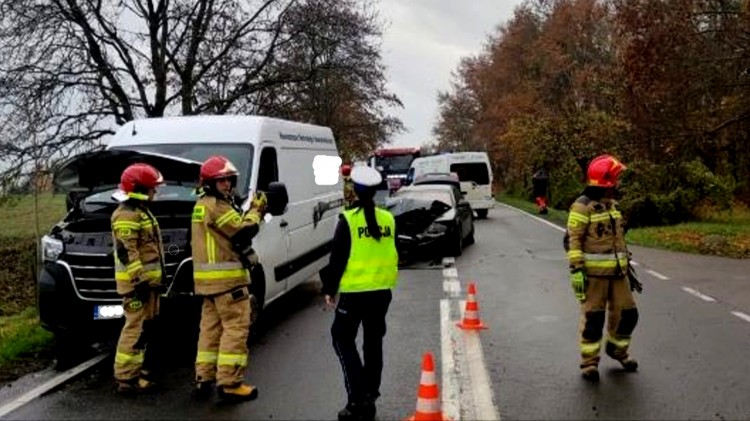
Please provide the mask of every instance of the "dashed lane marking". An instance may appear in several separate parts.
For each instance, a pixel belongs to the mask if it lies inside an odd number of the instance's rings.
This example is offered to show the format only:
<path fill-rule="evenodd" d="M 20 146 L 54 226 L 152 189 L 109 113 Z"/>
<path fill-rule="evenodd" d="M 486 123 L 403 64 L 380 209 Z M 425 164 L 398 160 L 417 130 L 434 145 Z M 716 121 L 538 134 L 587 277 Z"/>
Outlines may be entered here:
<path fill-rule="evenodd" d="M 453 325 L 450 319 L 450 300 L 444 299 L 440 301 L 441 332 L 442 392 L 441 400 L 443 413 L 447 419 L 456 420 L 460 420 L 460 390 L 458 386 L 458 373 L 456 369 L 454 354 L 456 348 L 454 344 L 454 339 L 451 329 Z"/>
<path fill-rule="evenodd" d="M 89 369 L 106 358 L 110 354 L 104 353 L 63 372 L 39 386 L 1 406 L 0 407 L 0 417 L 4 416 L 46 393 Z"/>
<path fill-rule="evenodd" d="M 736 311 L 732 311 L 731 313 L 737 317 L 747 322 L 750 322 L 750 315 L 747 314 L 742 312 Z"/>
<path fill-rule="evenodd" d="M 707 295 L 703 294 L 696 290 L 692 288 L 688 287 L 683 287 L 682 289 L 686 292 L 708 302 L 713 302 L 717 301 L 713 298 Z"/>
<path fill-rule="evenodd" d="M 659 279 L 664 280 L 669 280 L 670 278 L 660 273 L 650 269 L 647 269 L 646 272 Z"/>

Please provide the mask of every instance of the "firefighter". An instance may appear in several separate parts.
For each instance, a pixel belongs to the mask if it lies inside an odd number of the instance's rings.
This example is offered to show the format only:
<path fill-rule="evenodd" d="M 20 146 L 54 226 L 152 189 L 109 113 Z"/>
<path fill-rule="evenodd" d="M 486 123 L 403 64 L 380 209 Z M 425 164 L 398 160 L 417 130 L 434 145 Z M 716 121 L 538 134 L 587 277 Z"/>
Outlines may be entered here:
<path fill-rule="evenodd" d="M 386 210 L 377 208 L 373 200 L 377 187 L 382 183 L 382 176 L 375 169 L 365 166 L 356 166 L 352 171 L 353 186 L 358 199 L 354 208 L 343 212 L 337 225 L 328 269 L 324 281 L 323 293 L 325 297 L 326 307 L 331 308 L 336 304 L 334 298 L 339 293 L 338 303 L 331 331 L 333 346 L 342 366 L 348 399 L 347 405 L 338 414 L 338 420 L 363 419 L 373 419 L 376 413 L 375 401 L 379 398 L 383 362 L 382 342 L 386 332 L 385 318 L 392 298 L 392 290 L 397 285 L 398 271 L 398 257 L 395 240 L 396 236 L 395 218 Z M 360 358 L 355 341 L 361 323 L 363 327 L 363 346 L 364 362 Z"/>
<path fill-rule="evenodd" d="M 584 379 L 594 382 L 599 380 L 598 364 L 606 311 L 607 323 L 606 354 L 620 363 L 626 371 L 635 372 L 639 364 L 628 353 L 632 333 L 638 321 L 638 312 L 627 277 L 628 269 L 628 253 L 624 237 L 624 224 L 617 203 L 614 199 L 619 176 L 627 168 L 613 156 L 601 155 L 592 160 L 587 169 L 587 186 L 582 194 L 571 206 L 568 219 L 565 243 L 570 270 L 570 280 L 576 297 L 582 305 L 579 327 L 579 342 L 582 361 L 580 367 Z"/>
<path fill-rule="evenodd" d="M 120 190 L 113 197 L 120 203 L 111 218 L 115 265 L 115 276 L 118 294 L 122 296 L 125 322 L 120 335 L 115 356 L 114 373 L 118 392 L 123 393 L 149 391 L 155 386 L 143 364 L 147 345 L 152 342 L 155 319 L 159 311 L 159 302 L 164 270 L 163 247 L 158 222 L 148 208 L 148 203 L 153 200 L 157 186 L 163 184 L 163 178 L 159 171 L 150 165 L 140 163 L 131 165 L 124 170 L 121 176 Z"/>
<path fill-rule="evenodd" d="M 243 382 L 248 358 L 247 342 L 251 318 L 249 267 L 258 261 L 252 249 L 252 239 L 258 232 L 267 204 L 265 196 L 261 191 L 254 196 L 249 210 L 244 216 L 232 197 L 239 173 L 235 166 L 223 156 L 212 156 L 205 161 L 200 170 L 200 196 L 194 208 L 192 218 L 192 251 L 194 270 L 195 294 L 204 297 L 201 318 L 196 363 L 196 380 L 195 397 L 201 399 L 209 397 L 216 384 L 220 400 L 229 401 L 245 401 L 255 399 L 258 394 L 258 388 Z"/>
<path fill-rule="evenodd" d="M 542 168 L 532 176 L 533 193 L 538 210 L 538 213 L 543 215 L 548 213 L 547 202 L 549 182 L 549 178 L 545 170 Z"/>
<path fill-rule="evenodd" d="M 356 195 L 351 178 L 351 165 L 346 164 L 341 167 L 341 173 L 343 177 L 344 187 L 344 196 L 345 210 L 348 210 L 352 208 L 354 203 L 357 199 Z"/>

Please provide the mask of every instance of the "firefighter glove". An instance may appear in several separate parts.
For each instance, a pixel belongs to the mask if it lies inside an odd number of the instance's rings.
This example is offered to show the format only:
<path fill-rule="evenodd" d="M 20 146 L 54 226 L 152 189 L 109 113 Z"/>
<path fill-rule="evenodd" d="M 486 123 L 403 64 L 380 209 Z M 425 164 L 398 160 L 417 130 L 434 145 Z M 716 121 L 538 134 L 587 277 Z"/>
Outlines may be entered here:
<path fill-rule="evenodd" d="M 141 281 L 136 283 L 134 288 L 135 290 L 135 297 L 144 304 L 149 301 L 151 289 L 148 281 Z"/>
<path fill-rule="evenodd" d="M 577 271 L 571 272 L 570 277 L 571 284 L 575 295 L 577 299 L 581 302 L 585 301 L 586 295 L 585 296 L 586 284 L 586 280 L 583 271 L 579 270 Z"/>
<path fill-rule="evenodd" d="M 251 203 L 251 209 L 257 210 L 261 215 L 265 215 L 268 204 L 267 197 L 264 192 L 260 191 L 255 194 Z"/>

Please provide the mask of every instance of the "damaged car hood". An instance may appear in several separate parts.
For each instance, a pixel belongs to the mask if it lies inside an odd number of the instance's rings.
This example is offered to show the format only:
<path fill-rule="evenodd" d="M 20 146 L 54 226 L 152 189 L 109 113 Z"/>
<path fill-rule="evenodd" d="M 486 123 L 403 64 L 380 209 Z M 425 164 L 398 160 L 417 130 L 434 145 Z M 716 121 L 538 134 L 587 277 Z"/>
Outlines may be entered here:
<path fill-rule="evenodd" d="M 123 170 L 133 163 L 146 163 L 155 167 L 160 171 L 166 183 L 194 185 L 198 182 L 201 163 L 196 161 L 154 153 L 149 153 L 123 149 L 111 149 L 99 151 L 89 152 L 75 156 L 63 162 L 55 168 L 53 184 L 64 191 L 98 191 L 118 187 Z"/>
<path fill-rule="evenodd" d="M 451 206 L 443 202 L 435 200 L 427 200 L 408 198 L 390 198 L 386 203 L 386 207 L 394 216 L 399 233 L 410 235 L 415 235 L 424 231 L 436 220 L 452 208 Z"/>

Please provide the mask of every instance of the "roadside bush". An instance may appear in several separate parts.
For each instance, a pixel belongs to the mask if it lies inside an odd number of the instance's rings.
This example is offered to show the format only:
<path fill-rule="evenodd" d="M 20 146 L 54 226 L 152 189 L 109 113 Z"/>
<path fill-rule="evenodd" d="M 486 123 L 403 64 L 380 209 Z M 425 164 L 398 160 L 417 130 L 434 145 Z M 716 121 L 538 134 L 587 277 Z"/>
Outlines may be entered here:
<path fill-rule="evenodd" d="M 734 180 L 716 175 L 701 162 L 696 160 L 676 164 L 660 166 L 645 162 L 631 163 L 630 170 L 623 180 L 621 204 L 630 227 L 665 225 L 700 219 L 701 215 L 707 209 L 725 210 L 731 207 L 735 185 Z"/>
<path fill-rule="evenodd" d="M 35 306 L 36 288 L 36 250 L 34 236 L 30 237 L 0 237 L 0 316 L 16 314 L 31 306 Z"/>

